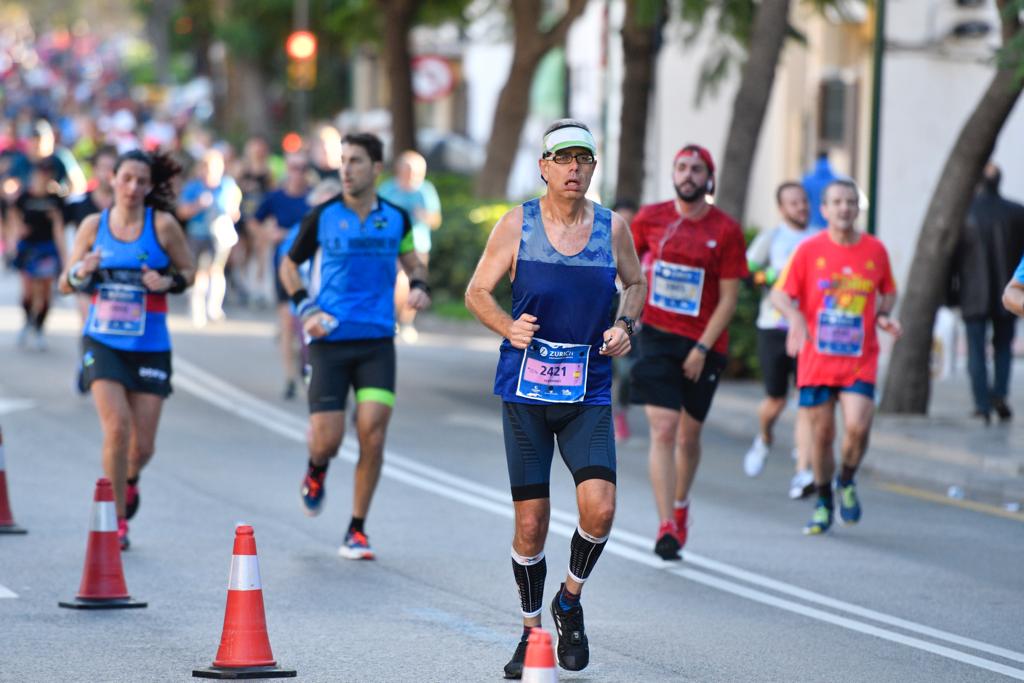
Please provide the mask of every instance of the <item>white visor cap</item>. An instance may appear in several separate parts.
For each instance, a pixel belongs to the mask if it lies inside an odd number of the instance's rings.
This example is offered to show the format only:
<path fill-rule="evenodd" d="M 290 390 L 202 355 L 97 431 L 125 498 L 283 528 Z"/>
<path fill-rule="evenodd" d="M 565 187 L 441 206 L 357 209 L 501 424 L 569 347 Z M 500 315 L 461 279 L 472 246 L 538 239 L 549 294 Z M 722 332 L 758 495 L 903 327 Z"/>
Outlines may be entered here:
<path fill-rule="evenodd" d="M 555 153 L 568 148 L 579 147 L 589 150 L 592 154 L 596 154 L 596 143 L 592 134 L 586 129 L 576 126 L 568 126 L 549 132 L 544 138 L 544 145 L 545 153 Z"/>

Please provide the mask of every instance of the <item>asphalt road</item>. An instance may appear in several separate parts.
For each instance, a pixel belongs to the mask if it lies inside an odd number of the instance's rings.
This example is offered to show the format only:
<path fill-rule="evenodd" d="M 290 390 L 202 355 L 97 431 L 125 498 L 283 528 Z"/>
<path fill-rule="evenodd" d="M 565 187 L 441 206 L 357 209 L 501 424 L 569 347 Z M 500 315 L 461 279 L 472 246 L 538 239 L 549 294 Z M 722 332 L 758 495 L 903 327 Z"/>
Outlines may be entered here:
<path fill-rule="evenodd" d="M 303 516 L 297 492 L 306 461 L 304 403 L 284 401 L 269 317 L 232 321 L 197 332 L 175 318 L 174 396 L 165 405 L 156 457 L 141 481 L 142 507 L 132 526 L 132 549 L 123 555 L 127 584 L 133 596 L 150 602 L 146 610 L 75 612 L 56 607 L 77 592 L 99 459 L 100 432 L 91 400 L 70 391 L 77 346 L 75 314 L 67 307 L 54 312 L 48 353 L 15 349 L 20 310 L 0 306 L 0 414 L 14 514 L 28 536 L 0 536 L 0 681 L 181 681 L 212 661 L 220 638 L 234 525 L 244 520 L 255 528 L 271 644 L 277 660 L 307 681 L 497 681 L 519 635 L 518 604 L 510 569 L 511 517 L 497 399 L 490 395 L 497 340 L 454 334 L 424 335 L 419 345 L 399 347 L 398 402 L 388 441 L 387 463 L 367 526 L 379 560 L 356 564 L 335 555 L 349 516 L 353 447 L 350 438 L 328 475 L 326 511 L 315 520 Z M 771 460 L 764 477 L 744 478 L 740 464 L 747 442 L 716 423 L 714 409 L 706 427 L 704 461 L 693 496 L 691 539 L 682 563 L 664 563 L 650 552 L 657 520 L 647 480 L 642 415 L 633 411 L 634 437 L 619 448 L 619 509 L 612 539 L 583 594 L 593 662 L 583 673 L 559 672 L 562 681 L 963 681 L 1024 680 L 1024 526 L 1020 522 L 892 494 L 863 483 L 864 521 L 817 539 L 801 536 L 810 505 L 785 499 L 790 463 Z M 554 516 L 548 547 L 548 600 L 564 573 L 575 516 L 571 479 L 556 458 L 553 475 Z"/>

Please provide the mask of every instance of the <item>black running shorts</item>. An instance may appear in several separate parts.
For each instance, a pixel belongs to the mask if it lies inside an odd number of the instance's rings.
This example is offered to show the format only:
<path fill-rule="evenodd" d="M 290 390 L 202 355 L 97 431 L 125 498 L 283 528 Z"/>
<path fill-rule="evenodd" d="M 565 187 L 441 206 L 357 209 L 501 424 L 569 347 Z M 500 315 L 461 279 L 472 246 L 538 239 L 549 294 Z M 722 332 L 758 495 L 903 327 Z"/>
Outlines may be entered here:
<path fill-rule="evenodd" d="M 82 339 L 81 367 L 82 371 L 82 386 L 89 388 L 94 380 L 108 380 L 121 384 L 128 392 L 148 393 L 166 397 L 172 393 L 171 381 L 171 351 L 145 352 L 127 351 L 115 349 L 85 335 Z"/>
<path fill-rule="evenodd" d="M 786 354 L 786 343 L 787 331 L 776 329 L 757 329 L 757 351 L 766 395 L 773 398 L 783 398 L 787 395 L 791 378 L 795 380 L 796 374 L 796 359 Z"/>
<path fill-rule="evenodd" d="M 355 388 L 356 402 L 373 401 L 393 408 L 396 370 L 396 359 L 393 337 L 333 342 L 314 342 L 309 345 L 309 359 L 310 369 L 308 399 L 310 412 L 337 411 L 345 410 L 349 388 Z"/>
<path fill-rule="evenodd" d="M 726 365 L 726 356 L 712 350 L 707 354 L 703 370 L 697 382 L 687 379 L 683 373 L 682 364 L 697 342 L 692 339 L 662 331 L 646 324 L 639 333 L 639 358 L 633 366 L 631 374 L 630 401 L 634 404 L 657 406 L 677 411 L 682 410 L 699 422 L 703 422 L 708 414 L 718 383 Z"/>
<path fill-rule="evenodd" d="M 514 501 L 548 498 L 551 466 L 556 438 L 563 461 L 572 474 L 577 486 L 588 479 L 600 479 L 616 483 L 616 460 L 611 405 L 556 404 L 542 405 L 508 402 L 503 402 L 503 431 L 512 497 Z"/>

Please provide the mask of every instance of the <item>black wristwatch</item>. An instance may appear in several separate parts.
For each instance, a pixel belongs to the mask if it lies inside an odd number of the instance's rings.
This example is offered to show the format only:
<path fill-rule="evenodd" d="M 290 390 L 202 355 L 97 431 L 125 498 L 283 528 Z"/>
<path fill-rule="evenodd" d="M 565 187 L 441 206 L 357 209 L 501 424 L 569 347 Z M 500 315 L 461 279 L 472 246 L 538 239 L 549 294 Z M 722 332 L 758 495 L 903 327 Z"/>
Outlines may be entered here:
<path fill-rule="evenodd" d="M 627 316 L 621 316 L 615 321 L 617 322 L 622 321 L 625 325 L 626 331 L 628 336 L 633 336 L 634 332 L 635 320 Z"/>
<path fill-rule="evenodd" d="M 699 341 L 695 343 L 695 348 L 701 353 L 706 356 L 710 352 L 710 348 Z"/>

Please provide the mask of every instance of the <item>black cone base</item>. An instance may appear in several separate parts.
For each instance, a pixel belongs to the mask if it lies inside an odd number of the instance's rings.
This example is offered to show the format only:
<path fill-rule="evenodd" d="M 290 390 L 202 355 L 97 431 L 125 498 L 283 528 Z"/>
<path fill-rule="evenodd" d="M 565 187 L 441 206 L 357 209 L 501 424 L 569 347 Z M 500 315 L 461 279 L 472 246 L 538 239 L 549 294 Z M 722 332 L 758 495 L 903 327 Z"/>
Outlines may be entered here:
<path fill-rule="evenodd" d="M 11 524 L 9 525 L 0 525 L 0 534 L 7 534 L 11 535 L 15 534 L 20 535 L 27 534 L 28 530 L 21 527 L 15 524 Z"/>
<path fill-rule="evenodd" d="M 71 601 L 62 601 L 57 604 L 61 607 L 71 609 L 88 610 L 117 609 L 146 608 L 148 603 L 135 600 L 131 598 L 91 599 L 77 597 Z"/>
<path fill-rule="evenodd" d="M 243 667 L 232 667 L 228 668 L 211 666 L 206 668 L 193 670 L 193 677 L 212 679 L 243 679 L 272 678 L 289 678 L 296 677 L 296 671 L 284 669 L 277 666 Z"/>

